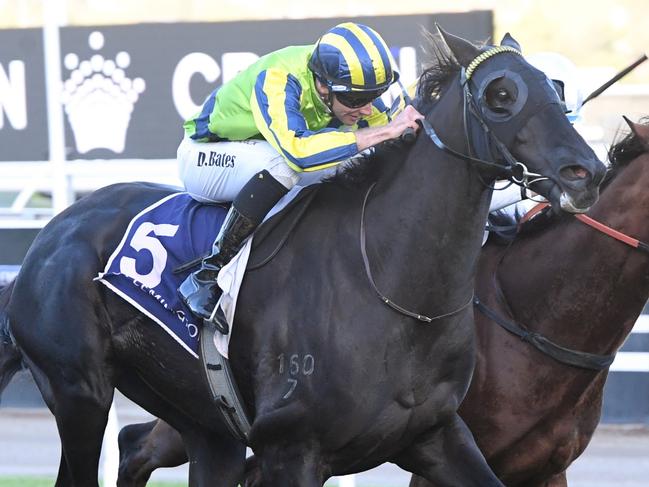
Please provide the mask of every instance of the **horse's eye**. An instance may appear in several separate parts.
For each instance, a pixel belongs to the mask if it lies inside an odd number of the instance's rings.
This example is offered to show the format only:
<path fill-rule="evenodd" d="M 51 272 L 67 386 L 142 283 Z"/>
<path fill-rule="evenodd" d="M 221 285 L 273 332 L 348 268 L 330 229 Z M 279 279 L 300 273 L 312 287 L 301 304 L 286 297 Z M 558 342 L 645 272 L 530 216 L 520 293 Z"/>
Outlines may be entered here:
<path fill-rule="evenodd" d="M 503 103 L 507 102 L 510 98 L 511 98 L 509 93 L 506 89 L 502 88 L 498 89 L 495 95 L 495 98 L 498 102 Z"/>
<path fill-rule="evenodd" d="M 512 96 L 508 90 L 504 87 L 498 87 L 487 91 L 486 96 L 486 101 L 489 106 L 495 108 L 500 107 L 514 101 Z"/>
<path fill-rule="evenodd" d="M 505 86 L 507 80 L 499 80 L 502 82 L 495 83 L 485 91 L 485 102 L 490 109 L 498 113 L 504 113 L 516 100 L 516 91 L 515 87 Z"/>

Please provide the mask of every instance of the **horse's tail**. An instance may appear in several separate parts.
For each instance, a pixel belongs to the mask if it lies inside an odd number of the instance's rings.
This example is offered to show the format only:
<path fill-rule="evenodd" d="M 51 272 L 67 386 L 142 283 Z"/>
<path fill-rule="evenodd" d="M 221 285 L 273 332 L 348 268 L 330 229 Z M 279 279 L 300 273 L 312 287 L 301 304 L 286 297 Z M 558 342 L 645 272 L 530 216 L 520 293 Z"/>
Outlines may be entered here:
<path fill-rule="evenodd" d="M 14 285 L 14 280 L 6 286 L 0 289 L 0 396 L 16 372 L 24 367 L 21 355 L 11 335 L 9 328 L 9 318 L 6 312 L 6 308 L 9 302 Z"/>

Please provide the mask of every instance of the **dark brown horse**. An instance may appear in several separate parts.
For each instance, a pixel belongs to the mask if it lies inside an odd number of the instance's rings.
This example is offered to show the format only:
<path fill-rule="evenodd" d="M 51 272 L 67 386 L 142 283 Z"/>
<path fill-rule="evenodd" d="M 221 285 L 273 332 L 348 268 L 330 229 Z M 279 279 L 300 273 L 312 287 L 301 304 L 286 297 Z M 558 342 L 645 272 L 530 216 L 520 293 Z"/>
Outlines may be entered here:
<path fill-rule="evenodd" d="M 628 335 L 649 296 L 649 255 L 597 231 L 570 217 L 555 218 L 542 230 L 521 234 L 509 245 L 490 241 L 482 250 L 477 281 L 477 294 L 488 307 L 507 320 L 515 321 L 565 347 L 579 351 L 608 355 L 615 353 Z M 492 468 L 507 486 L 566 487 L 566 469 L 586 448 L 599 421 L 604 383 L 608 370 L 594 371 L 559 363 L 497 325 L 482 313 L 475 313 L 478 348 L 478 360 L 472 384 L 460 410 Z M 611 165 L 601 198 L 589 215 L 643 242 L 649 242 L 649 191 L 649 125 L 630 124 L 633 132 L 611 148 Z M 127 426 L 120 432 L 120 487 L 142 486 L 155 468 L 180 465 L 186 461 L 182 439 L 168 424 L 159 421 Z M 430 487 L 434 484 L 414 476 L 410 487 Z"/>
<path fill-rule="evenodd" d="M 268 264 L 248 274 L 241 289 L 236 324 L 229 350 L 232 369 L 252 421 L 248 442 L 259 459 L 265 486 L 320 487 L 329 476 L 358 472 L 390 460 L 443 486 L 502 486 L 490 469 L 457 411 L 469 385 L 474 365 L 473 284 L 493 181 L 504 174 L 527 179 L 524 163 L 535 176 L 544 176 L 534 187 L 559 207 L 583 212 L 596 201 L 605 167 L 566 119 L 558 96 L 543 74 L 524 61 L 517 42 L 507 35 L 500 46 L 477 47 L 462 39 L 445 34 L 446 45 L 454 55 L 425 73 L 418 87 L 425 132 L 411 147 L 383 148 L 357 167 L 367 177 L 358 179 L 352 171 L 322 186 L 285 244 Z M 190 460 L 190 485 L 232 487 L 240 481 L 245 463 L 245 445 L 228 434 L 202 376 L 200 361 L 188 357 L 167 334 L 141 312 L 92 279 L 101 271 L 134 215 L 174 190 L 153 185 L 131 184 L 102 188 L 59 214 L 41 231 L 27 254 L 0 321 L 0 328 L 6 328 L 56 419 L 62 447 L 57 486 L 97 487 L 97 467 L 103 435 L 115 386 L 155 415 L 166 420 L 182 434 Z M 167 266 L 166 253 L 149 252 L 156 268 Z M 390 307 L 377 297 L 377 288 L 406 308 Z M 367 239 L 359 246 L 359 226 Z M 156 241 L 153 229 L 145 237 Z"/>
<path fill-rule="evenodd" d="M 480 261 L 477 295 L 501 316 L 516 322 L 566 348 L 601 355 L 614 354 L 624 342 L 649 297 L 649 256 L 646 249 L 634 248 L 595 230 L 573 217 L 561 217 L 546 230 L 528 236 L 520 235 L 510 247 L 492 244 L 485 246 Z M 608 370 L 596 371 L 573 367 L 557 362 L 497 325 L 483 314 L 475 312 L 478 358 L 472 384 L 460 410 L 492 468 L 507 486 L 565 487 L 567 468 L 586 448 L 599 421 L 604 385 Z M 588 214 L 592 218 L 640 241 L 649 242 L 649 125 L 632 124 L 633 132 L 610 150 L 611 167 L 601 199 Z M 427 487 L 433 485 L 415 476 L 410 487 Z"/>

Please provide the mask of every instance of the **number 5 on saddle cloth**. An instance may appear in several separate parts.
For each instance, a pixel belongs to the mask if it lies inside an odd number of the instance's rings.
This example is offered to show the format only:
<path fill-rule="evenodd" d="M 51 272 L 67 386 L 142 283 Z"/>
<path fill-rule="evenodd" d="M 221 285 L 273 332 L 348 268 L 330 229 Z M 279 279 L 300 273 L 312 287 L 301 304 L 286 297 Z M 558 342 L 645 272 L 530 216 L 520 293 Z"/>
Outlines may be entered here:
<path fill-rule="evenodd" d="M 157 323 L 194 358 L 199 358 L 199 336 L 202 327 L 177 295 L 177 287 L 211 250 L 214 229 L 221 227 L 228 208 L 221 205 L 207 205 L 199 203 L 183 192 L 170 195 L 144 209 L 132 219 L 120 243 L 108 260 L 104 270 L 95 278 Z M 214 397 L 223 412 L 227 423 L 235 436 L 245 440 L 249 426 L 230 373 L 227 361 L 227 348 L 231 334 L 224 336 L 211 329 L 206 332 L 201 351 L 207 378 Z M 269 214 L 268 218 L 255 235 L 256 263 L 248 265 L 248 269 L 258 268 L 269 262 L 282 245 L 291 229 L 303 214 L 315 194 L 318 185 L 305 188 L 295 187 Z M 251 247 L 250 241 L 241 251 L 243 260 L 231 264 L 242 266 L 238 282 L 232 282 L 231 289 L 225 291 L 222 299 L 230 299 L 230 307 L 226 312 L 231 330 L 238 291 Z M 229 264 L 222 272 L 229 271 Z"/>

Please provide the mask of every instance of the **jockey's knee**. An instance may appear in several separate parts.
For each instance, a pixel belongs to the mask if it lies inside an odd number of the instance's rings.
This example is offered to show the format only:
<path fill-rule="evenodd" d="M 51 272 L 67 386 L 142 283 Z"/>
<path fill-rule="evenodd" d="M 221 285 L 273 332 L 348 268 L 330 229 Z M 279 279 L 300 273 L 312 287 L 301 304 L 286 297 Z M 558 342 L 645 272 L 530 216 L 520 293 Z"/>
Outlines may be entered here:
<path fill-rule="evenodd" d="M 299 179 L 299 174 L 295 171 L 287 164 L 282 156 L 277 156 L 273 161 L 267 170 L 276 180 L 289 190 L 293 188 L 297 183 Z"/>

